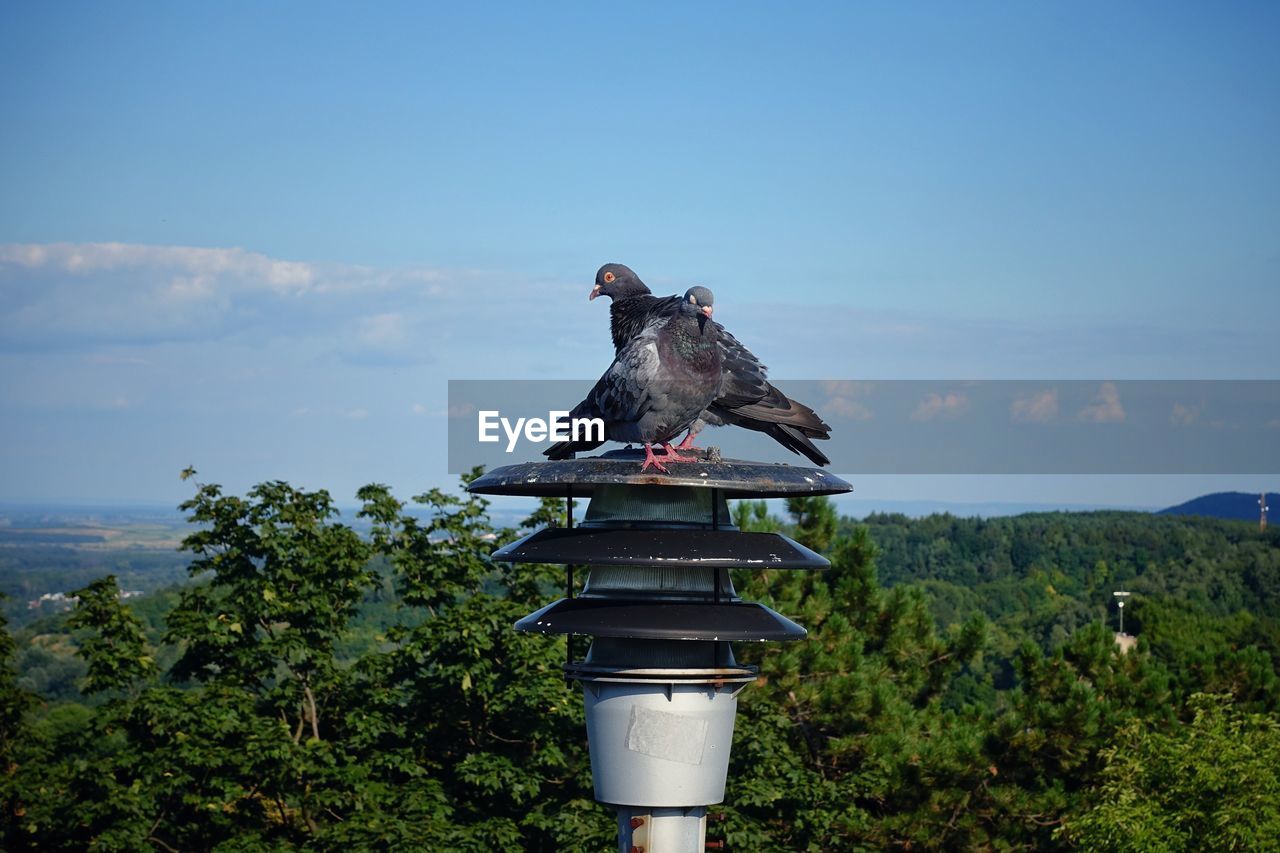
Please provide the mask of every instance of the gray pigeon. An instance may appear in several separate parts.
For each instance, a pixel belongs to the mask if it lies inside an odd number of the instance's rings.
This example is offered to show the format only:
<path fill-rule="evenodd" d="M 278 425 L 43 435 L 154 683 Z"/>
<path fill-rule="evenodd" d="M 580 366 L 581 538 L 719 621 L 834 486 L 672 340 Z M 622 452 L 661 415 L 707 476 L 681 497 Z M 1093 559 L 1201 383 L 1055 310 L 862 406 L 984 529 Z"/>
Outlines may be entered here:
<path fill-rule="evenodd" d="M 617 353 L 614 361 L 583 401 L 571 411 L 570 418 L 601 418 L 605 425 L 605 440 L 644 444 L 646 455 L 641 471 L 651 466 L 666 473 L 665 463 L 698 461 L 693 457 L 680 456 L 669 441 L 690 428 L 720 391 L 724 355 L 718 341 L 718 326 L 710 320 L 713 310 L 713 294 L 704 287 L 689 288 L 672 313 L 653 316 Z M 592 450 L 604 442 L 580 440 L 557 443 L 544 452 L 550 459 L 564 459 L 577 452 Z M 663 445 L 665 456 L 654 456 L 653 444 Z"/>
<path fill-rule="evenodd" d="M 792 451 L 803 455 L 819 466 L 831 462 L 813 443 L 811 439 L 829 439 L 830 428 L 813 409 L 789 398 L 768 381 L 766 367 L 728 331 L 719 326 L 718 335 L 724 358 L 724 377 L 719 395 L 694 423 L 688 435 L 676 450 L 692 450 L 694 435 L 705 425 L 734 425 L 765 433 Z M 608 296 L 611 300 L 611 332 L 615 348 L 618 352 L 655 317 L 667 315 L 676 310 L 680 300 L 677 296 L 656 297 L 631 269 L 622 264 L 610 263 L 600 267 L 589 297 Z"/>

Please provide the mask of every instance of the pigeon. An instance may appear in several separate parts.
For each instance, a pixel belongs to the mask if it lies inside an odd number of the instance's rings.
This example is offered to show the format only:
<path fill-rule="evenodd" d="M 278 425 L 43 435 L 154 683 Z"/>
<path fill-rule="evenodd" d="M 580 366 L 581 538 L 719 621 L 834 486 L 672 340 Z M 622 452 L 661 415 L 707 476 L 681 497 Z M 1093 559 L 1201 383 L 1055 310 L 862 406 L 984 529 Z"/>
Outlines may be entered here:
<path fill-rule="evenodd" d="M 691 426 L 691 430 L 676 450 L 694 450 L 693 438 L 704 425 L 734 425 L 766 433 L 788 449 L 806 457 L 817 465 L 827 465 L 831 462 L 813 443 L 811 439 L 829 439 L 830 428 L 813 409 L 789 398 L 767 380 L 767 368 L 727 330 L 715 323 L 724 361 L 722 387 L 715 400 Z M 677 296 L 656 297 L 631 269 L 622 264 L 610 263 L 600 267 L 589 300 L 601 295 L 610 297 L 611 334 L 616 351 L 620 351 L 657 316 L 665 316 L 676 310 L 680 300 Z"/>
<path fill-rule="evenodd" d="M 600 418 L 605 422 L 604 439 L 645 445 L 646 456 L 641 471 L 651 466 L 667 474 L 666 463 L 697 461 L 696 457 L 682 456 L 670 444 L 671 439 L 689 429 L 720 391 L 723 368 L 723 352 L 718 339 L 718 325 L 712 322 L 714 295 L 704 287 L 690 288 L 671 312 L 653 315 L 617 353 L 615 359 L 584 400 L 571 411 L 570 418 Z M 555 444 L 543 453 L 551 459 L 564 459 L 574 453 L 594 449 L 604 441 L 572 440 Z M 653 444 L 662 445 L 665 455 L 658 457 L 653 453 Z"/>

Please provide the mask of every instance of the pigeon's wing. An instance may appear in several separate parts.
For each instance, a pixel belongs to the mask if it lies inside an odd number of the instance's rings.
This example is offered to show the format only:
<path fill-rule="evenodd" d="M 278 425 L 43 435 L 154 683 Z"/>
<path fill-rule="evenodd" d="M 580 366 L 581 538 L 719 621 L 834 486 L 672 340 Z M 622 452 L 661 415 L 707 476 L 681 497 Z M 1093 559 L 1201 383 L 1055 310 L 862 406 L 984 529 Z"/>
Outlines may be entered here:
<path fill-rule="evenodd" d="M 830 461 L 809 439 L 829 439 L 830 428 L 812 408 L 789 398 L 767 379 L 767 368 L 729 332 L 721 327 L 719 331 L 724 360 L 724 369 L 720 393 L 702 418 L 709 423 L 724 423 L 766 433 L 790 450 L 805 456 L 816 464 L 825 465 Z"/>
<path fill-rule="evenodd" d="M 719 409 L 732 411 L 742 418 L 786 424 L 815 438 L 828 438 L 830 428 L 811 408 L 789 398 L 767 380 L 767 368 L 729 332 L 721 327 L 719 331 L 724 358 L 724 375 L 720 394 L 714 402 Z"/>
<path fill-rule="evenodd" d="M 643 334 L 625 347 L 593 389 L 589 397 L 594 408 L 606 422 L 631 423 L 637 421 L 652 409 L 654 401 L 650 395 L 660 369 L 656 340 L 652 335 Z"/>
<path fill-rule="evenodd" d="M 766 378 L 767 368 L 729 332 L 716 323 L 723 359 L 723 375 L 721 388 L 717 400 L 723 408 L 734 408 L 755 403 L 767 397 L 771 387 Z"/>
<path fill-rule="evenodd" d="M 604 421 L 606 438 L 623 426 L 637 422 L 653 409 L 655 400 L 649 393 L 660 368 L 655 337 L 650 327 L 622 350 L 584 399 L 570 413 L 570 418 L 599 418 Z M 551 459 L 563 459 L 574 453 L 594 449 L 604 443 L 579 440 L 556 443 L 543 453 Z"/>

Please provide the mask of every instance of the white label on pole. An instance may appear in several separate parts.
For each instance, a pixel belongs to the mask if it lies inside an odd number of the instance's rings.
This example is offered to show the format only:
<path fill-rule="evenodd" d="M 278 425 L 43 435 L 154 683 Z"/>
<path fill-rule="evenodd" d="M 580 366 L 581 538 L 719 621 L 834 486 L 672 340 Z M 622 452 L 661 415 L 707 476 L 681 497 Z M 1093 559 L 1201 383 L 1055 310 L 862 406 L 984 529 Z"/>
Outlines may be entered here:
<path fill-rule="evenodd" d="M 709 725 L 705 719 L 645 708 L 633 705 L 626 738 L 626 749 L 657 758 L 693 765 L 701 764 Z"/>

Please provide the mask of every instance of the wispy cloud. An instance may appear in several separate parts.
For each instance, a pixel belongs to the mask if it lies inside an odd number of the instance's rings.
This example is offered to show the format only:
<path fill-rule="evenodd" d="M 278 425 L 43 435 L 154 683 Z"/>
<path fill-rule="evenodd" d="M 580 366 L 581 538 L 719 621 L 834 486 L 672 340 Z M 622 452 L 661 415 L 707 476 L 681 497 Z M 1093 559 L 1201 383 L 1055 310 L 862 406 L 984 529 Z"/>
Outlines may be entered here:
<path fill-rule="evenodd" d="M 832 396 L 856 397 L 865 396 L 872 392 L 875 387 L 874 383 L 865 381 L 836 379 L 834 380 L 823 380 L 822 385 L 823 391 Z"/>
<path fill-rule="evenodd" d="M 1170 424 L 1182 426 L 1189 425 L 1195 422 L 1199 417 L 1201 413 L 1201 407 L 1197 405 L 1178 403 L 1174 403 L 1169 417 Z"/>
<path fill-rule="evenodd" d="M 431 339 L 432 331 L 427 318 L 411 316 L 398 310 L 357 317 L 349 326 L 349 332 L 343 336 L 344 343 L 339 350 L 343 359 L 354 364 L 388 366 L 400 366 L 427 362 L 432 360 L 424 342 Z"/>
<path fill-rule="evenodd" d="M 1210 378 L 1223 374 L 1266 379 L 1262 358 L 1226 358 L 1228 352 L 1259 354 L 1269 351 L 1270 339 L 1256 330 L 1216 327 L 1208 317 L 1181 325 L 1152 317 L 1074 315 L 1012 318 L 987 311 L 949 312 L 916 306 L 910 309 L 866 308 L 845 304 L 806 305 L 802 311 L 794 302 L 754 302 L 735 305 L 727 295 L 722 313 L 717 299 L 717 320 L 723 312 L 725 324 L 781 376 L 874 376 L 878 378 L 925 379 L 952 377 L 1020 379 L 1063 379 L 1124 373 L 1153 377 Z M 782 339 L 804 345 L 768 348 L 761 341 Z"/>
<path fill-rule="evenodd" d="M 362 421 L 368 419 L 371 415 L 368 409 L 362 407 L 340 408 L 329 406 L 314 407 L 310 406 L 300 406 L 294 408 L 289 412 L 290 416 L 297 418 L 305 418 L 324 421 L 349 420 Z"/>
<path fill-rule="evenodd" d="M 397 312 L 387 312 L 359 318 L 354 338 L 359 343 L 372 346 L 399 345 L 407 340 L 407 325 L 405 315 Z"/>
<path fill-rule="evenodd" d="M 585 313 L 567 287 L 494 272 L 415 266 L 384 268 L 280 259 L 239 248 L 209 248 L 108 243 L 76 244 L 0 244 L 0 352 L 88 351 L 93 363 L 141 363 L 149 358 L 146 348 L 161 344 L 238 339 L 249 347 L 266 340 L 306 340 L 312 356 L 324 354 L 356 366 L 405 366 L 435 361 L 474 365 L 481 347 L 507 352 L 506 366 L 530 364 L 532 353 L 548 344 L 535 330 L 556 327 L 554 314 L 568 304 Z M 133 349 L 127 356 L 101 355 L 120 345 Z M 477 305 L 502 305 L 501 312 L 481 312 Z M 602 330 L 600 349 L 608 342 Z M 561 351 L 573 351 L 572 340 Z"/>
<path fill-rule="evenodd" d="M 848 380 L 828 380 L 821 384 L 828 397 L 819 410 L 825 415 L 855 421 L 869 421 L 873 416 L 871 409 L 857 398 L 866 396 L 873 387 L 871 383 Z"/>
<path fill-rule="evenodd" d="M 944 395 L 929 392 L 910 415 L 912 421 L 927 421 L 939 418 L 949 419 L 957 417 L 967 410 L 969 403 L 965 395 L 951 392 Z"/>
<path fill-rule="evenodd" d="M 153 364 L 150 360 L 135 356 L 126 356 L 114 355 L 103 353 L 92 353 L 84 357 L 88 364 L 101 365 L 146 366 Z"/>
<path fill-rule="evenodd" d="M 283 301 L 296 300 L 320 288 L 328 280 L 314 264 L 274 259 L 244 250 L 104 243 L 98 244 L 0 244 L 0 340 L 6 348 L 57 348 L 68 344 L 89 345 L 100 342 L 145 344 L 171 340 L 215 339 L 261 323 Z M 351 268 L 329 277 L 352 279 Z"/>
<path fill-rule="evenodd" d="M 1016 423 L 1047 423 L 1057 418 L 1059 410 L 1058 395 L 1057 389 L 1049 389 L 1028 397 L 1016 399 L 1010 406 L 1010 416 L 1012 421 Z"/>
<path fill-rule="evenodd" d="M 829 399 L 822 407 L 822 412 L 832 416 L 854 421 L 868 421 L 872 419 L 873 414 L 870 408 L 860 402 L 843 397 L 835 397 Z"/>
<path fill-rule="evenodd" d="M 0 244 L 0 264 L 35 270 L 54 270 L 79 275 L 123 269 L 141 270 L 158 268 L 168 270 L 180 289 L 191 290 L 193 282 L 210 282 L 232 278 L 246 279 L 266 287 L 287 292 L 304 292 L 317 282 L 317 266 L 308 263 L 273 259 L 261 254 L 238 248 L 213 248 L 112 243 L 95 243 L 83 244 L 56 243 L 52 244 Z"/>
<path fill-rule="evenodd" d="M 1126 413 L 1121 403 L 1118 391 L 1114 383 L 1104 382 L 1100 387 L 1098 392 L 1093 401 L 1082 409 L 1077 415 L 1078 420 L 1093 423 L 1107 423 L 1124 422 L 1126 418 Z"/>

